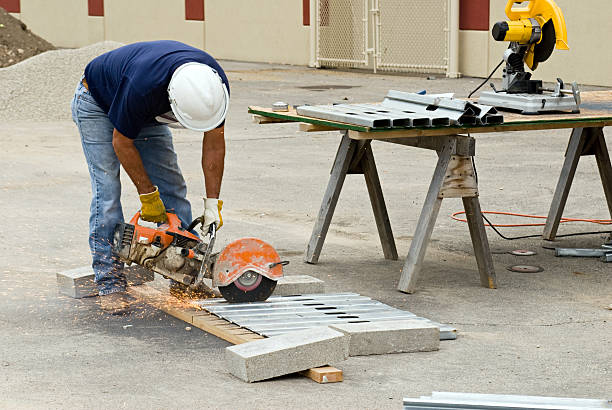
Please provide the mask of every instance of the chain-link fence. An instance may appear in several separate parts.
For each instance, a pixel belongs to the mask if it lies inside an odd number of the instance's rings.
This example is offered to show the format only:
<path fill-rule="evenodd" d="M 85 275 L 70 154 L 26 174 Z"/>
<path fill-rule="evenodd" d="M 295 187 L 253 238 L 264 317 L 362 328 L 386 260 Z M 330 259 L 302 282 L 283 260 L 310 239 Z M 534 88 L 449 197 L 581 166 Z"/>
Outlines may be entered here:
<path fill-rule="evenodd" d="M 393 71 L 428 72 L 447 72 L 449 64 L 449 2 L 454 0 L 317 0 L 317 26 L 317 63 L 321 66 L 340 66 Z"/>
<path fill-rule="evenodd" d="M 317 21 L 317 61 L 322 66 L 362 67 L 367 64 L 367 6 L 368 0 L 318 0 Z"/>
<path fill-rule="evenodd" d="M 379 19 L 376 50 L 377 54 L 377 69 L 386 70 L 422 72 L 446 72 L 448 68 L 449 34 L 449 17 L 448 0 L 378 0 Z"/>

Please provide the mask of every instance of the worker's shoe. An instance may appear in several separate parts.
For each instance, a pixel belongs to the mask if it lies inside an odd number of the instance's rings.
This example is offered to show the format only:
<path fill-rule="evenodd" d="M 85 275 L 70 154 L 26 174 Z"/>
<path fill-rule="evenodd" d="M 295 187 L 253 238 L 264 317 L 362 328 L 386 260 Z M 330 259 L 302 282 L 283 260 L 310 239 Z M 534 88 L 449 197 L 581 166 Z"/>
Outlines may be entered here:
<path fill-rule="evenodd" d="M 106 313 L 113 315 L 120 315 L 127 314 L 130 309 L 130 303 L 133 299 L 125 292 L 116 292 L 102 296 L 99 296 L 99 304 L 101 309 Z"/>
<path fill-rule="evenodd" d="M 175 297 L 182 299 L 202 299 L 215 298 L 222 297 L 220 293 L 202 284 L 199 288 L 193 289 L 188 286 L 181 283 L 172 280 L 169 286 L 170 294 Z"/>

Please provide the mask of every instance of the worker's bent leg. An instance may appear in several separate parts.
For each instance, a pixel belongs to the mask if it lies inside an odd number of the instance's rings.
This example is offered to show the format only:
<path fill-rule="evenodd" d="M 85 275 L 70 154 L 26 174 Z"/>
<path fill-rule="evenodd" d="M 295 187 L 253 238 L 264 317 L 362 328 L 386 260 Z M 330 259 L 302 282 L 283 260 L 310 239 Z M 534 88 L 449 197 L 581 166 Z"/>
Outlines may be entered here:
<path fill-rule="evenodd" d="M 122 271 L 123 264 L 114 258 L 111 249 L 114 229 L 117 223 L 123 222 L 123 215 L 120 200 L 121 191 L 120 176 L 120 164 L 117 158 L 112 145 L 113 127 L 106 114 L 98 105 L 86 89 L 79 83 L 72 104 L 72 115 L 81 136 L 82 144 L 90 175 L 92 188 L 92 198 L 89 223 L 89 242 L 93 260 L 92 265 L 100 295 L 104 295 L 125 290 L 126 281 Z"/>
<path fill-rule="evenodd" d="M 139 151 L 145 168 L 153 184 L 157 186 L 166 209 L 173 209 L 181 221 L 184 228 L 188 226 L 192 220 L 192 212 L 190 202 L 186 199 L 187 191 L 186 184 L 178 164 L 177 157 L 173 146 L 171 133 L 168 127 L 164 125 L 144 127 L 135 141 L 135 145 Z"/>

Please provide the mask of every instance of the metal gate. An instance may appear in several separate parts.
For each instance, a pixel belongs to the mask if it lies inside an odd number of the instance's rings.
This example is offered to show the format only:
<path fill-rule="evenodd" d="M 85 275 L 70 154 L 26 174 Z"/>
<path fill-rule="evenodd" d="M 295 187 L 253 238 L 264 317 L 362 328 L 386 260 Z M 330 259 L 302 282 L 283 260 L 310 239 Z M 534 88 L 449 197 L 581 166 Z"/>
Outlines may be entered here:
<path fill-rule="evenodd" d="M 316 0 L 316 34 L 316 55 L 317 65 L 321 67 L 334 67 L 339 66 L 392 71 L 449 73 L 450 13 L 450 5 L 453 0 Z"/>
<path fill-rule="evenodd" d="M 330 66 L 363 67 L 368 65 L 368 0 L 317 0 L 317 8 L 316 12 L 317 20 L 316 28 L 317 48 L 317 62 L 319 66 Z"/>

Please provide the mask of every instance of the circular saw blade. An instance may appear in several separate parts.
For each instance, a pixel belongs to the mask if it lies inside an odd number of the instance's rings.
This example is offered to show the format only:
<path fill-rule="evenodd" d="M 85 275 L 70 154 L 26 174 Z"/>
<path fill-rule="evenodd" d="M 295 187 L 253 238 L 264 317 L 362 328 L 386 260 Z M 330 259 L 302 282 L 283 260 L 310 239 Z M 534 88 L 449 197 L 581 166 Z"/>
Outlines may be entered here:
<path fill-rule="evenodd" d="M 245 303 L 261 301 L 265 301 L 273 292 L 276 286 L 277 282 L 255 272 L 252 272 L 253 277 L 248 277 L 242 282 L 240 278 L 226 286 L 220 286 L 219 290 L 222 296 L 230 303 Z M 250 272 L 246 271 L 244 275 L 249 275 Z"/>
<path fill-rule="evenodd" d="M 555 47 L 556 43 L 556 35 L 553 22 L 549 19 L 542 27 L 541 41 L 533 45 L 534 60 L 534 64 L 537 65 L 538 63 L 546 61 L 551 55 Z"/>
<path fill-rule="evenodd" d="M 506 267 L 509 271 L 521 273 L 536 273 L 541 272 L 544 270 L 541 266 L 533 265 L 515 265 L 511 266 Z"/>

